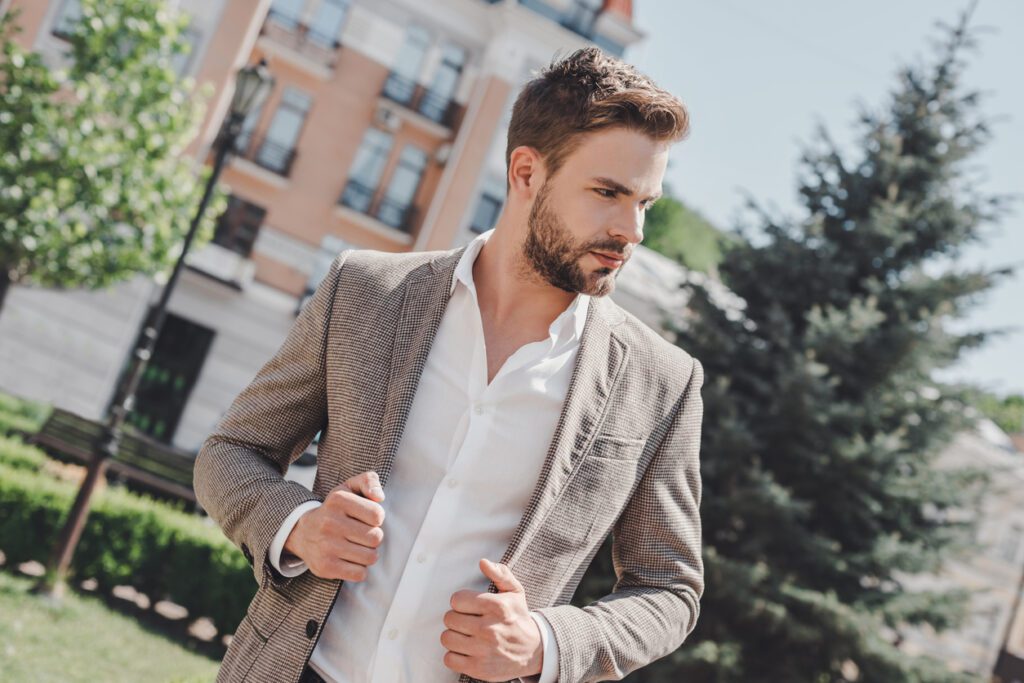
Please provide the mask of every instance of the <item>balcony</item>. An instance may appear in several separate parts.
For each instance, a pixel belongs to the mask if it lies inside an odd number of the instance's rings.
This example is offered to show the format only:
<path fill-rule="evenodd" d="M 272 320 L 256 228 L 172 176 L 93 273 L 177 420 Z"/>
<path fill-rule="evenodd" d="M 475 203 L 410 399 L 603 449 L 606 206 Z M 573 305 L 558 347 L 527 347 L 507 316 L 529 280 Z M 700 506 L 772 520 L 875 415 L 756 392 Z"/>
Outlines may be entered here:
<path fill-rule="evenodd" d="M 295 17 L 270 9 L 260 32 L 261 42 L 273 52 L 301 66 L 305 66 L 322 76 L 329 74 L 336 64 L 338 50 L 340 43 L 336 37 L 326 35 L 315 28 L 301 22 Z"/>
<path fill-rule="evenodd" d="M 254 163 L 278 175 L 285 177 L 289 176 L 298 151 L 293 147 L 284 145 L 268 138 L 263 137 L 241 141 L 236 150 L 238 156 Z"/>
<path fill-rule="evenodd" d="M 438 94 L 412 80 L 392 72 L 385 82 L 382 92 L 382 96 L 424 116 L 434 122 L 451 129 L 456 129 L 461 108 L 453 99 Z"/>
<path fill-rule="evenodd" d="M 419 219 L 419 212 L 417 206 L 410 204 L 401 204 L 386 197 L 383 192 L 363 184 L 356 180 L 350 178 L 339 200 L 339 204 L 374 218 L 388 226 L 407 234 L 411 234 Z"/>

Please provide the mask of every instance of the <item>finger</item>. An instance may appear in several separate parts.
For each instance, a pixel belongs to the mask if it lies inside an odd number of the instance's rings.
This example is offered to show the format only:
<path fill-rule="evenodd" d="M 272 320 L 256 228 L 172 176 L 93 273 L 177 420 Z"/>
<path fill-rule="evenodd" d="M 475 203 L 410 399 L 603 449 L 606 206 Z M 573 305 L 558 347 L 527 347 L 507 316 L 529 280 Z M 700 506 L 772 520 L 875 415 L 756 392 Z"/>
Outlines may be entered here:
<path fill-rule="evenodd" d="M 440 642 L 448 651 L 469 656 L 479 655 L 484 654 L 483 650 L 485 646 L 480 640 L 471 637 L 457 631 L 448 629 L 442 632 L 440 638 Z"/>
<path fill-rule="evenodd" d="M 381 546 L 385 535 L 383 529 L 378 526 L 371 526 L 345 515 L 339 522 L 340 528 L 337 535 L 347 540 L 365 547 L 374 549 Z"/>
<path fill-rule="evenodd" d="M 371 526 L 380 526 L 385 518 L 385 509 L 378 503 L 360 496 L 358 493 L 341 490 L 334 490 L 325 499 L 325 505 L 329 505 L 333 509 L 340 510 L 347 516 Z"/>
<path fill-rule="evenodd" d="M 471 659 L 467 656 L 459 653 L 446 652 L 443 658 L 444 665 L 451 670 L 461 674 L 470 672 Z"/>
<path fill-rule="evenodd" d="M 482 571 L 495 585 L 500 592 L 511 592 L 526 593 L 522 585 L 507 565 L 493 562 L 483 557 L 480 562 L 480 567 Z"/>
<path fill-rule="evenodd" d="M 453 610 L 448 610 L 442 618 L 442 623 L 449 629 L 463 634 L 472 637 L 478 634 L 483 625 L 483 621 L 482 617 L 464 614 Z"/>
<path fill-rule="evenodd" d="M 450 605 L 452 609 L 465 614 L 475 615 L 479 616 L 485 613 L 484 605 L 478 599 L 481 593 L 467 589 L 463 589 L 452 594 L 450 601 Z"/>
<path fill-rule="evenodd" d="M 337 556 L 347 561 L 364 566 L 369 566 L 375 564 L 379 557 L 376 550 L 354 543 L 346 539 L 341 541 L 340 546 L 337 550 Z"/>
<path fill-rule="evenodd" d="M 337 557 L 332 557 L 325 560 L 320 568 L 321 572 L 317 576 L 328 579 L 338 579 L 355 582 L 360 582 L 365 580 L 368 571 L 366 567 Z"/>
<path fill-rule="evenodd" d="M 357 493 L 365 497 L 380 501 L 384 500 L 384 493 L 380 482 L 379 475 L 374 471 L 366 471 L 349 479 L 345 482 L 353 492 Z"/>

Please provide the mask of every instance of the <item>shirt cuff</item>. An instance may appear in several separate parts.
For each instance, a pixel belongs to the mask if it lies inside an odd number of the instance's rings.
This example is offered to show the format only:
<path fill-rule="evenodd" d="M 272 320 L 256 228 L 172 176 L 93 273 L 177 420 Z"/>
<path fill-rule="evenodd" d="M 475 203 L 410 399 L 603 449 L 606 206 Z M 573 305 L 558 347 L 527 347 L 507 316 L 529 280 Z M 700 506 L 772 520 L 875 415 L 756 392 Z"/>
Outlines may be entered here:
<path fill-rule="evenodd" d="M 291 532 L 301 516 L 321 505 L 320 501 L 309 501 L 298 506 L 283 522 L 279 530 L 273 539 L 268 549 L 268 558 L 273 568 L 286 578 L 298 576 L 307 570 L 306 563 L 291 554 L 282 561 L 281 557 L 285 543 Z"/>
<path fill-rule="evenodd" d="M 530 614 L 539 628 L 541 635 L 543 658 L 541 674 L 522 677 L 523 683 L 556 683 L 558 675 L 558 646 L 551 626 L 541 613 L 531 610 Z"/>

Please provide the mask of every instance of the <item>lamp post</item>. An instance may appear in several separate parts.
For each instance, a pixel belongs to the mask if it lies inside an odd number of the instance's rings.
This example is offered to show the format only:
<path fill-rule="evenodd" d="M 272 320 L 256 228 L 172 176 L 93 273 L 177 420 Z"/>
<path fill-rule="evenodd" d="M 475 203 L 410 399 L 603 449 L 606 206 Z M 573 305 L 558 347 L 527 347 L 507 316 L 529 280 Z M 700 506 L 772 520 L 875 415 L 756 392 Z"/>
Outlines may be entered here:
<path fill-rule="evenodd" d="M 247 116 L 264 102 L 275 84 L 264 59 L 258 64 L 242 68 L 236 76 L 235 89 L 226 119 L 213 146 L 215 151 L 214 162 L 200 202 L 184 240 L 183 246 L 169 279 L 163 288 L 158 302 L 149 314 L 131 355 L 129 368 L 123 376 L 105 420 L 104 429 L 98 440 L 86 474 L 50 559 L 48 570 L 37 591 L 59 598 L 64 593 L 67 571 L 87 517 L 92 495 L 98 482 L 105 474 L 111 459 L 116 456 L 122 439 L 124 425 L 133 407 L 137 389 L 143 373 L 152 355 L 166 316 L 167 306 L 185 263 L 186 258 L 224 165 L 235 144 Z"/>

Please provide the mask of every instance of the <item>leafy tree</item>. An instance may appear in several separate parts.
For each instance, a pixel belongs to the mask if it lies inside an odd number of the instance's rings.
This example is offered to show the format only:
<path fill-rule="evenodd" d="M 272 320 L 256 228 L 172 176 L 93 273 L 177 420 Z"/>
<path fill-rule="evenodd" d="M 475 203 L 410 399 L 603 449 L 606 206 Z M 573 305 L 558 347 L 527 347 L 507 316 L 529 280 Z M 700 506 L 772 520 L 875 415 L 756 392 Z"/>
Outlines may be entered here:
<path fill-rule="evenodd" d="M 729 237 L 718 230 L 698 212 L 688 207 L 672 193 L 670 188 L 666 188 L 664 195 L 647 212 L 644 228 L 644 245 L 680 263 L 689 269 L 707 273 L 715 273 L 723 250 L 729 243 Z"/>
<path fill-rule="evenodd" d="M 202 111 L 192 81 L 179 79 L 172 65 L 173 58 L 189 48 L 181 33 L 186 17 L 172 13 L 164 2 L 149 0 L 81 0 L 82 17 L 68 36 L 70 65 L 66 70 L 50 69 L 39 54 L 24 50 L 13 38 L 18 30 L 15 11 L 0 17 L 0 307 L 11 282 L 52 287 L 103 287 L 138 273 L 152 274 L 167 268 L 180 252 L 181 243 L 206 179 L 181 152 L 195 135 Z M 224 197 L 219 193 L 206 216 L 199 242 L 210 239 L 214 217 L 224 209 Z"/>
<path fill-rule="evenodd" d="M 996 423 L 1001 429 L 1010 434 L 1024 432 L 1024 394 L 1013 394 L 1001 397 L 990 392 L 979 391 L 973 403 L 981 413 Z"/>
<path fill-rule="evenodd" d="M 953 364 L 962 350 L 982 344 L 987 333 L 954 334 L 947 325 L 1010 271 L 960 268 L 955 257 L 963 247 L 982 238 L 981 228 L 1005 214 L 1007 198 L 982 195 L 965 163 L 991 136 L 986 120 L 978 113 L 978 94 L 962 87 L 963 53 L 975 44 L 966 13 L 957 26 L 945 26 L 933 63 L 901 69 L 899 82 L 881 111 L 861 113 L 858 151 L 845 153 L 822 130 L 803 156 L 799 187 L 804 211 L 799 218 L 778 218 L 751 201 L 752 224 L 739 229 L 744 241 L 724 252 L 720 276 L 747 304 L 741 316 L 716 308 L 707 290 L 692 285 L 695 322 L 677 332 L 677 343 L 703 362 L 706 374 L 702 439 L 703 529 L 706 587 L 698 626 L 681 649 L 630 676 L 632 681 L 933 682 L 977 680 L 933 660 L 900 651 L 901 631 L 926 622 L 939 631 L 962 622 L 967 592 L 913 589 L 907 577 L 936 572 L 944 560 L 970 547 L 971 513 L 985 489 L 986 474 L 976 468 L 938 469 L 933 462 L 955 432 L 970 425 L 964 410 L 971 388 L 934 381 L 932 370 Z M 580 606 L 607 592 L 615 576 L 605 548 L 573 600 Z"/>

